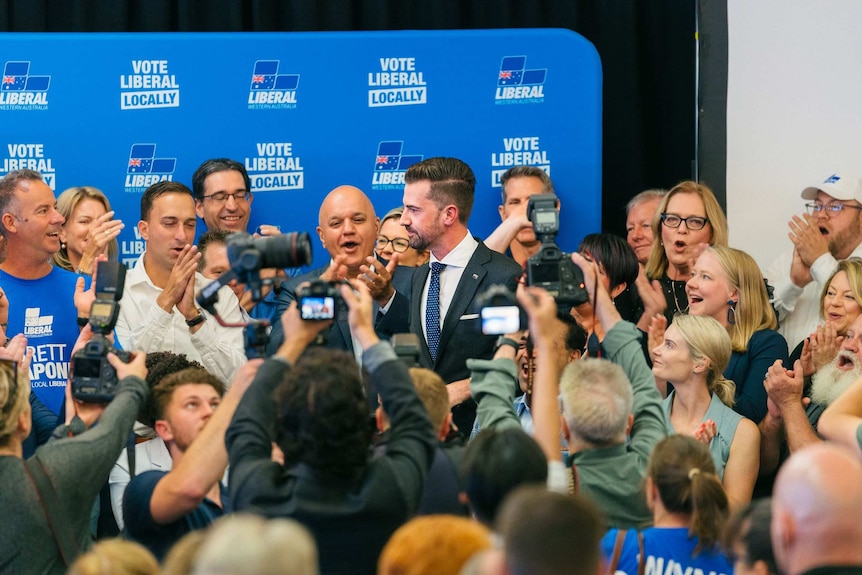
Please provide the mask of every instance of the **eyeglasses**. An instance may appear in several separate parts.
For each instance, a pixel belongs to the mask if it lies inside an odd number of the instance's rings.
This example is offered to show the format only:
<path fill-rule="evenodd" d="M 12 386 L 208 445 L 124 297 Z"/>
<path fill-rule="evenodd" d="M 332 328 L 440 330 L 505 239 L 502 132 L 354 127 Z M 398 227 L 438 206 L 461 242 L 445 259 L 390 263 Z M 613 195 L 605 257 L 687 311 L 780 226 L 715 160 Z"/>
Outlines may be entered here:
<path fill-rule="evenodd" d="M 402 253 L 406 251 L 409 246 L 409 241 L 404 238 L 397 238 L 391 239 L 385 236 L 381 235 L 376 238 L 375 249 L 380 250 L 385 248 L 387 244 L 392 243 L 392 248 L 395 252 Z"/>
<path fill-rule="evenodd" d="M 825 211 L 829 214 L 838 214 L 845 208 L 850 208 L 860 210 L 862 210 L 862 206 L 847 204 L 838 201 L 834 201 L 827 204 L 823 204 L 819 202 L 808 203 L 804 204 L 810 216 L 821 213 L 820 212 Z"/>
<path fill-rule="evenodd" d="M 696 231 L 703 229 L 708 222 L 709 224 L 709 219 L 705 217 L 693 216 L 687 218 L 683 218 L 674 214 L 661 213 L 661 222 L 667 227 L 677 229 L 683 222 L 688 230 Z"/>
<path fill-rule="evenodd" d="M 208 195 L 204 195 L 202 199 L 209 199 L 216 203 L 226 203 L 229 198 L 233 198 L 236 203 L 247 202 L 251 199 L 251 192 L 247 191 L 242 191 L 231 194 L 224 192 L 218 192 Z"/>
<path fill-rule="evenodd" d="M 7 359 L 0 359 L 0 366 L 5 365 L 11 366 L 12 374 L 12 380 L 6 403 L 1 407 L 0 412 L 7 417 L 18 402 L 17 399 L 19 391 L 18 388 L 18 363 L 19 362 Z"/>

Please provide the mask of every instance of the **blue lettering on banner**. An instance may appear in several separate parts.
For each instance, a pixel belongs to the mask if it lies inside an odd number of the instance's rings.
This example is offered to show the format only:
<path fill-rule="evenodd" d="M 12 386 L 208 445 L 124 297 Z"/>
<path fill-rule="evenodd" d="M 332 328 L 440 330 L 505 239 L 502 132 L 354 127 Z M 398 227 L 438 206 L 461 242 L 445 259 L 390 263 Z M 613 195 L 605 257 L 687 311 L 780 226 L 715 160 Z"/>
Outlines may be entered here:
<path fill-rule="evenodd" d="M 423 160 L 425 156 L 414 154 L 402 154 L 404 141 L 381 141 L 378 145 L 374 171 L 372 177 L 372 190 L 403 190 L 405 172 L 410 166 Z"/>
<path fill-rule="evenodd" d="M 294 155 L 292 142 L 258 142 L 256 146 L 256 156 L 245 157 L 245 167 L 248 173 L 251 184 L 252 192 L 262 192 L 300 190 L 304 188 L 304 170 L 299 156 Z"/>
<path fill-rule="evenodd" d="M 51 77 L 50 75 L 30 75 L 30 61 L 6 61 L 0 87 L 0 111 L 48 110 L 48 93 Z"/>
<path fill-rule="evenodd" d="M 176 76 L 169 73 L 168 60 L 132 60 L 132 74 L 120 75 L 120 84 L 121 110 L 154 109 L 160 108 L 179 107 L 180 103 L 180 88 Z"/>
<path fill-rule="evenodd" d="M 527 56 L 507 56 L 502 59 L 498 75 L 495 99 L 497 105 L 542 103 L 544 99 L 544 85 L 547 74 L 547 69 L 526 69 Z"/>
<path fill-rule="evenodd" d="M 501 177 L 510 167 L 525 165 L 537 167 L 543 170 L 550 176 L 551 166 L 547 151 L 541 149 L 540 139 L 537 135 L 527 137 L 511 137 L 503 138 L 503 151 L 491 153 L 491 183 L 492 187 L 501 187 Z"/>
<path fill-rule="evenodd" d="M 384 57 L 379 59 L 381 71 L 369 72 L 368 77 L 368 107 L 380 107 L 427 104 L 427 84 L 424 78 L 424 72 L 416 70 L 415 58 L 409 57 Z"/>

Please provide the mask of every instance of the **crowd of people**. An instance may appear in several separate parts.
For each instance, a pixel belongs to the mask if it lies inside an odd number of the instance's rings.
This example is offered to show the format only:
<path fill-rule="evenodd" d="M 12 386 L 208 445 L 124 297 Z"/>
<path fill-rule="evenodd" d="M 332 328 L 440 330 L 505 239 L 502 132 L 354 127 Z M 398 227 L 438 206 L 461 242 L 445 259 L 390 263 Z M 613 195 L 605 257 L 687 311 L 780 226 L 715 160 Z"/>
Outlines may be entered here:
<path fill-rule="evenodd" d="M 0 180 L 0 465 L 0 571 L 9 573 L 144 574 L 607 574 L 665 573 L 862 574 L 862 256 L 862 179 L 839 173 L 801 191 L 805 210 L 789 222 L 789 249 L 765 273 L 745 251 L 729 246 L 729 223 L 708 186 L 692 181 L 635 195 L 625 208 L 627 237 L 590 233 L 564 263 L 542 264 L 545 277 L 563 277 L 559 291 L 532 286 L 524 269 L 543 247 L 527 210 L 533 196 L 553 199 L 553 182 L 539 167 L 517 166 L 502 175 L 501 225 L 483 240 L 468 230 L 476 181 L 470 166 L 455 158 L 434 157 L 412 165 L 406 172 L 402 203 L 383 215 L 356 186 L 338 186 L 321 200 L 317 234 L 331 261 L 317 270 L 260 269 L 261 291 L 231 276 L 230 233 L 247 232 L 254 197 L 244 165 L 226 158 L 206 160 L 193 175 L 191 189 L 176 181 L 154 183 L 143 193 L 137 229 L 147 248 L 127 272 L 114 304 L 98 278 L 117 257 L 117 238 L 126 224 L 101 190 L 81 185 L 56 196 L 36 171 L 12 171 Z M 521 317 L 502 334 L 483 331 L 483 309 L 503 297 Z M 332 320 L 303 318 L 310 286 L 323 286 Z M 264 326 L 265 339 L 248 348 L 241 325 Z M 213 303 L 198 304 L 200 290 L 223 278 Z M 279 226 L 261 225 L 256 236 L 277 237 Z"/>

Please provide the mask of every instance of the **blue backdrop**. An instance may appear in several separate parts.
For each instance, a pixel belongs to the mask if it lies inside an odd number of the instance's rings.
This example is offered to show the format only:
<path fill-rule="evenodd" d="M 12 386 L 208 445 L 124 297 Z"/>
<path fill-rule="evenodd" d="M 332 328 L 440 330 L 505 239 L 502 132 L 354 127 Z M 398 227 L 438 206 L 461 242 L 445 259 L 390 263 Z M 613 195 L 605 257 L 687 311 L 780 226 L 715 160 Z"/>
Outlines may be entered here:
<path fill-rule="evenodd" d="M 471 165 L 477 176 L 476 198 L 469 228 L 483 238 L 499 223 L 499 175 L 513 164 L 539 165 L 549 171 L 563 205 L 559 245 L 572 252 L 585 234 L 601 230 L 601 65 L 594 46 L 571 30 L 539 30 L 334 33 L 116 34 L 7 34 L 0 37 L 0 63 L 4 69 L 0 91 L 0 175 L 20 167 L 38 169 L 58 194 L 67 187 L 89 184 L 105 191 L 126 228 L 120 238 L 121 259 L 131 264 L 145 247 L 136 234 L 140 195 L 153 182 L 168 178 L 191 186 L 191 174 L 204 159 L 226 156 L 245 163 L 251 177 L 254 195 L 251 228 L 263 223 L 280 225 L 283 231 L 306 230 L 314 234 L 321 197 L 338 184 L 354 184 L 369 194 L 380 216 L 401 202 L 404 170 L 419 159 L 442 155 L 459 157 Z M 329 257 L 315 240 L 314 265 L 322 265 Z"/>

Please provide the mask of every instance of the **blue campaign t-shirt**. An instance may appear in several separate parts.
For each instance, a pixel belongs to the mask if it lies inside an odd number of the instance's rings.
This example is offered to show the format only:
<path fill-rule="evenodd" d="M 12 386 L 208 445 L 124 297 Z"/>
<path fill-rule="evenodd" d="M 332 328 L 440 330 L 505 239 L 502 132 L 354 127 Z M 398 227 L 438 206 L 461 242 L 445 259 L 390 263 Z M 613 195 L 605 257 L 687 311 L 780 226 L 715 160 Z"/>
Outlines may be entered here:
<path fill-rule="evenodd" d="M 54 266 L 48 275 L 34 280 L 20 279 L 0 270 L 0 284 L 9 300 L 9 312 L 6 336 L 12 337 L 20 333 L 26 336 L 29 348 L 34 352 L 30 367 L 31 388 L 40 401 L 56 414 L 62 406 L 69 373 L 69 363 L 72 349 L 80 331 L 77 325 L 77 311 L 74 304 L 74 291 L 78 275 Z"/>
<path fill-rule="evenodd" d="M 187 533 L 199 529 L 204 529 L 224 514 L 230 512 L 228 492 L 224 485 L 220 484 L 221 508 L 207 498 L 195 509 L 180 519 L 165 525 L 158 525 L 152 517 L 150 503 L 157 484 L 168 472 L 156 470 L 151 470 L 136 476 L 129 482 L 123 497 L 123 515 L 127 538 L 146 546 L 159 561 L 163 560 L 172 546 Z"/>
<path fill-rule="evenodd" d="M 671 574 L 694 575 L 732 575 L 733 569 L 727 558 L 718 547 L 702 550 L 695 557 L 694 550 L 698 542 L 697 538 L 689 535 L 688 528 L 659 528 L 654 527 L 643 530 L 645 562 L 644 575 L 662 575 Z M 615 575 L 638 575 L 638 556 L 639 552 L 636 530 L 628 530 Z M 611 559 L 618 530 L 613 528 L 603 538 L 601 542 L 602 551 L 606 560 Z"/>

